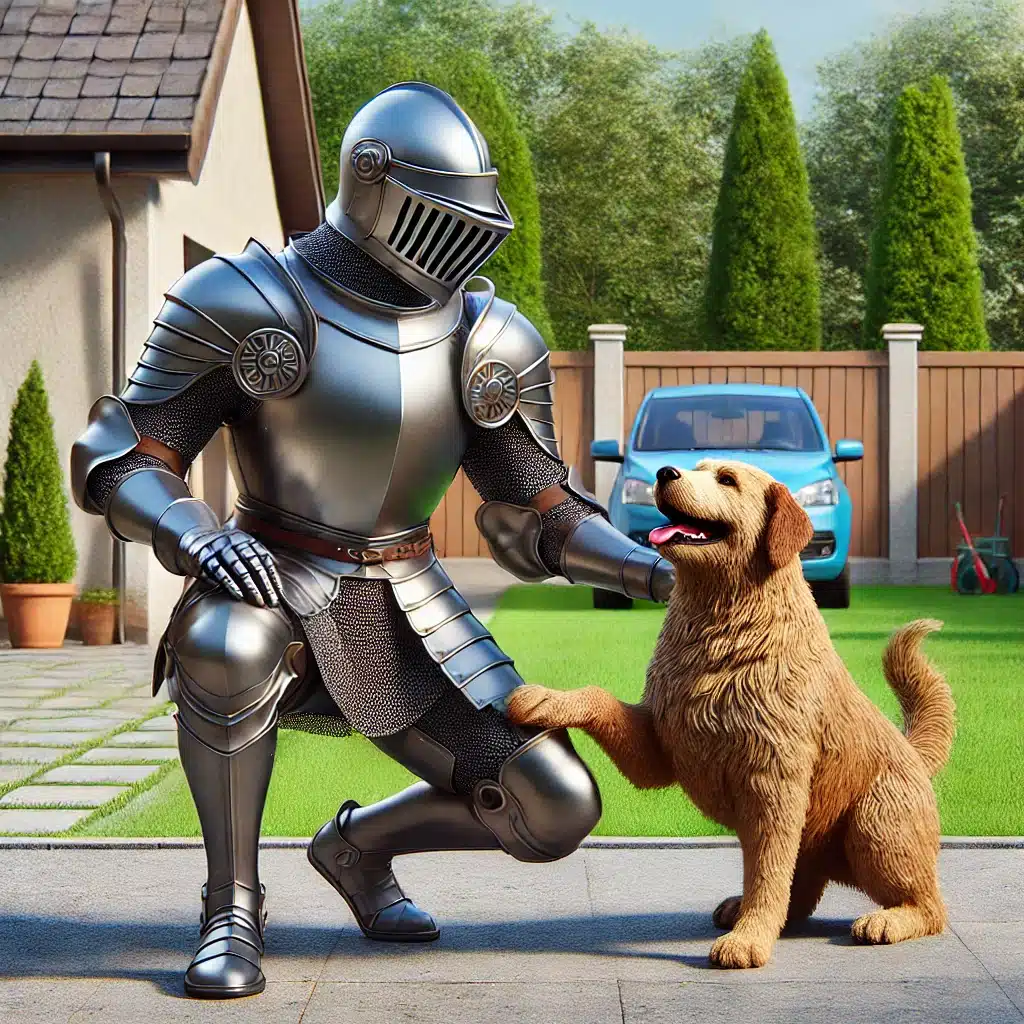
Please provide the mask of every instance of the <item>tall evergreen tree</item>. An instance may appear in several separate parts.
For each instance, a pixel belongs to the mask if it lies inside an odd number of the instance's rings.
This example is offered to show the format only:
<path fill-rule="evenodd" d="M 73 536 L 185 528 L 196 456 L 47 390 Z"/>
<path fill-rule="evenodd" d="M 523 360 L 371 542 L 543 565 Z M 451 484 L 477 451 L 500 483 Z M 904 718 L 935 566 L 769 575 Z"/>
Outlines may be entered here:
<path fill-rule="evenodd" d="M 70 523 L 67 496 L 64 489 L 61 463 L 55 439 L 42 372 L 38 362 L 33 361 L 29 372 L 18 392 L 11 416 L 4 477 L 3 503 L 0 512 L 0 580 L 9 583 L 37 582 L 46 583 L 70 582 L 76 570 L 77 555 Z"/>
<path fill-rule="evenodd" d="M 882 347 L 881 328 L 885 322 L 915 321 L 925 326 L 923 348 L 939 350 L 988 350 L 976 237 L 972 223 L 971 194 L 951 91 L 946 79 L 936 74 L 925 88 L 907 86 L 896 103 L 877 220 L 872 236 L 865 291 L 864 345 L 868 348 Z"/>
<path fill-rule="evenodd" d="M 706 298 L 707 347 L 711 349 L 762 349 L 811 350 L 820 348 L 821 334 L 816 234 L 805 165 L 801 154 L 788 86 L 767 33 L 762 30 L 754 39 L 737 94 L 714 221 Z"/>

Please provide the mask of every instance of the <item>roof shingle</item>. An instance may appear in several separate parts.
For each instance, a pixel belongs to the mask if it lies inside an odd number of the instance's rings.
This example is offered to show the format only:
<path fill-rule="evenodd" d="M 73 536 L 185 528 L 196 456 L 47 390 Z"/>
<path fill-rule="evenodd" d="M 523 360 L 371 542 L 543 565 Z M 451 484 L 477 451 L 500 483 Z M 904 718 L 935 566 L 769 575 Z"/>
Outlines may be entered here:
<path fill-rule="evenodd" d="M 0 135 L 83 133 L 87 134 L 188 133 L 212 52 L 216 31 L 224 10 L 224 0 L 15 0 L 0 3 Z"/>

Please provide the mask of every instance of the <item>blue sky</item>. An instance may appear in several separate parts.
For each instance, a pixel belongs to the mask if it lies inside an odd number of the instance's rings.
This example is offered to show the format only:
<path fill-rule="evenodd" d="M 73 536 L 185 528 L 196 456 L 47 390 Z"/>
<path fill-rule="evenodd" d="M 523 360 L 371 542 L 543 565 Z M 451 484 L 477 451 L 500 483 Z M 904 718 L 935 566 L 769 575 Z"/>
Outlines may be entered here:
<path fill-rule="evenodd" d="M 692 48 L 712 39 L 723 39 L 764 28 L 770 33 L 789 83 L 798 117 L 807 116 L 813 101 L 816 65 L 822 58 L 884 28 L 894 17 L 942 7 L 944 0 L 717 0 L 568 0 L 537 0 L 538 5 L 560 14 L 563 25 L 589 18 L 602 27 L 625 25 L 666 49 Z"/>
<path fill-rule="evenodd" d="M 715 39 L 721 40 L 767 28 L 788 79 L 797 117 L 806 117 L 812 109 L 817 65 L 824 57 L 846 48 L 849 44 L 884 29 L 895 17 L 938 9 L 945 0 L 716 0 L 536 0 L 537 5 L 556 14 L 561 28 L 570 28 L 573 21 L 592 20 L 603 28 L 626 26 L 668 50 L 689 49 Z M 301 6 L 313 6 L 321 0 L 300 0 Z"/>

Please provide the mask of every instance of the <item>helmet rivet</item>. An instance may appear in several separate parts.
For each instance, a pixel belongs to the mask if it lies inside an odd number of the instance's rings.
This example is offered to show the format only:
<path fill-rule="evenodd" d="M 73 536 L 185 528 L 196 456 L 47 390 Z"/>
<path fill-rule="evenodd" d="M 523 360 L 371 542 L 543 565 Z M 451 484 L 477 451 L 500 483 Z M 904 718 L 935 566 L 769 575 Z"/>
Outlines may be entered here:
<path fill-rule="evenodd" d="M 351 159 L 354 175 L 361 182 L 365 184 L 372 184 L 384 177 L 387 172 L 391 158 L 390 151 L 384 143 L 372 140 L 368 140 L 358 143 L 353 149 Z"/>

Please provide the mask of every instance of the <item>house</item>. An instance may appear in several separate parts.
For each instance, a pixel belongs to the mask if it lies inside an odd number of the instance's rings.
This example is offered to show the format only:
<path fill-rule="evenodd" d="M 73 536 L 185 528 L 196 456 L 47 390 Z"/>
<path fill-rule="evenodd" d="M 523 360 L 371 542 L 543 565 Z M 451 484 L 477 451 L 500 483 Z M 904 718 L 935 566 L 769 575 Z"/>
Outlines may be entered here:
<path fill-rule="evenodd" d="M 252 235 L 273 249 L 321 222 L 324 205 L 319 160 L 295 0 L 0 0 L 0 459 L 6 446 L 6 423 L 18 387 L 34 357 L 44 369 L 59 448 L 65 460 L 97 397 L 115 390 L 114 345 L 115 309 L 123 308 L 126 364 L 121 373 L 130 372 L 168 288 L 186 269 L 215 252 L 240 251 Z M 126 546 L 126 627 L 129 638 L 155 641 L 183 585 L 138 544 Z M 102 521 L 71 506 L 81 585 L 106 586 L 111 580 L 111 540 Z M 233 498 L 222 439 L 217 437 L 190 472 L 192 488 L 225 515 Z M 117 206 L 123 217 L 126 271 L 123 289 L 115 286 Z M 115 205 L 102 186 L 108 169 Z"/>

